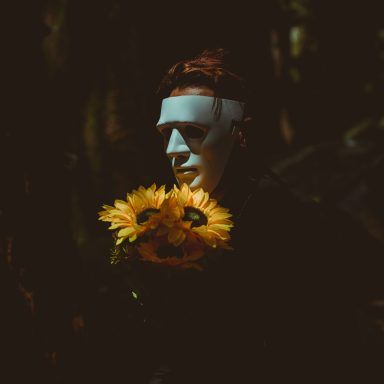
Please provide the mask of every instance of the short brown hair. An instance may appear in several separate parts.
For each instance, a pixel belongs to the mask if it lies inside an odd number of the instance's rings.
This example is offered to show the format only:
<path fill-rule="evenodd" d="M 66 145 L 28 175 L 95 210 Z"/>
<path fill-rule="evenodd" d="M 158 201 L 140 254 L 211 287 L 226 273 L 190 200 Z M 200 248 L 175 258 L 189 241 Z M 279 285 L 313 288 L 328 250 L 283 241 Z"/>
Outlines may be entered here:
<path fill-rule="evenodd" d="M 246 102 L 247 97 L 246 94 L 245 79 L 233 72 L 231 66 L 229 57 L 230 53 L 222 48 L 205 50 L 193 59 L 181 61 L 175 64 L 165 75 L 160 84 L 158 92 L 162 97 L 168 97 L 174 88 L 184 88 L 190 86 L 206 86 L 213 90 L 215 97 L 231 99 Z"/>

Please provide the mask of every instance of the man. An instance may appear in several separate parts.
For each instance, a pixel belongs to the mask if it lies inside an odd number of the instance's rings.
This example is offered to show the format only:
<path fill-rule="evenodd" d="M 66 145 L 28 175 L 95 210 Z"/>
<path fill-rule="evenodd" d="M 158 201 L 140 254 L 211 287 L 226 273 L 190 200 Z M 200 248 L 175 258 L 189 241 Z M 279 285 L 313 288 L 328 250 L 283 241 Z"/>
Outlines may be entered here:
<path fill-rule="evenodd" d="M 169 321 L 160 327 L 156 349 L 162 366 L 154 375 L 153 382 L 172 383 L 262 383 L 303 382 L 307 383 L 346 382 L 350 377 L 357 378 L 363 368 L 359 358 L 358 334 L 349 286 L 349 272 L 343 263 L 343 251 L 337 231 L 324 219 L 318 208 L 297 199 L 275 176 L 259 163 L 252 164 L 247 153 L 246 129 L 255 129 L 247 110 L 247 91 L 244 80 L 230 69 L 223 49 L 204 52 L 194 59 L 180 62 L 172 67 L 161 82 L 160 92 L 164 98 L 157 128 L 164 138 L 165 151 L 170 160 L 178 184 L 185 182 L 193 189 L 202 187 L 232 212 L 235 225 L 232 235 L 234 252 L 201 273 L 193 276 L 185 275 L 174 288 L 174 298 L 168 301 L 175 304 L 166 309 Z"/>

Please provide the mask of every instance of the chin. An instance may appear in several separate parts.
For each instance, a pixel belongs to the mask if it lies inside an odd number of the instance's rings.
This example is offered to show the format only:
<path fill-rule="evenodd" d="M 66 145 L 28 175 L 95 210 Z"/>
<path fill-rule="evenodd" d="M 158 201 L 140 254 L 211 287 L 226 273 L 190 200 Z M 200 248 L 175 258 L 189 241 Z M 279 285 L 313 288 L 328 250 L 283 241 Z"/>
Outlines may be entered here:
<path fill-rule="evenodd" d="M 204 179 L 203 181 L 200 177 L 196 177 L 189 185 L 192 191 L 193 190 L 200 188 L 201 188 L 205 191 L 204 192 L 212 193 L 214 188 L 213 189 L 211 183 L 204 183 Z"/>
<path fill-rule="evenodd" d="M 192 180 L 191 181 L 189 184 L 189 185 L 192 191 L 193 190 L 194 190 L 198 188 L 202 187 L 202 183 L 199 176 L 196 177 Z"/>
<path fill-rule="evenodd" d="M 204 192 L 212 193 L 213 189 L 211 183 L 206 184 L 202 178 L 200 174 L 194 178 L 190 179 L 186 178 L 177 178 L 177 180 L 180 187 L 182 183 L 186 183 L 190 188 L 193 191 L 199 188 L 203 188 Z"/>

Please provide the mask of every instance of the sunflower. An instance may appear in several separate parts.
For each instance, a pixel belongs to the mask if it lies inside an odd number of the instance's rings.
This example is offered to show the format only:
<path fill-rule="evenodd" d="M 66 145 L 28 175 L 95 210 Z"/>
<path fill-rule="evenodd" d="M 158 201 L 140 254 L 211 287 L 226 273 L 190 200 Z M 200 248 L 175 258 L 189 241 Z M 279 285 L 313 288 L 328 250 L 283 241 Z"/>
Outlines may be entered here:
<path fill-rule="evenodd" d="M 141 260 L 164 265 L 186 269 L 194 268 L 202 271 L 202 267 L 196 262 L 205 255 L 204 245 L 195 239 L 189 238 L 180 246 L 175 246 L 170 244 L 166 236 L 161 236 L 152 241 L 139 244 L 137 248 L 140 255 Z"/>
<path fill-rule="evenodd" d="M 180 245 L 187 237 L 201 238 L 208 246 L 213 248 L 220 247 L 230 249 L 227 243 L 230 239 L 229 231 L 233 227 L 233 223 L 229 218 L 232 216 L 227 208 L 220 207 L 216 200 L 209 198 L 209 194 L 201 188 L 192 191 L 188 185 L 183 183 L 180 188 L 174 186 L 169 198 L 168 206 L 172 207 L 170 216 L 173 221 L 173 225 L 169 224 L 168 241 L 176 246 Z M 177 218 L 182 218 L 178 222 Z"/>
<path fill-rule="evenodd" d="M 156 184 L 146 189 L 142 186 L 126 195 L 126 201 L 122 200 L 115 200 L 114 206 L 103 205 L 104 211 L 99 212 L 99 220 L 112 223 L 108 229 L 114 230 L 118 229 L 116 245 L 118 245 L 127 239 L 131 242 L 135 241 L 138 237 L 157 227 L 160 219 L 160 209 L 167 196 L 165 193 L 165 185 L 156 190 Z"/>

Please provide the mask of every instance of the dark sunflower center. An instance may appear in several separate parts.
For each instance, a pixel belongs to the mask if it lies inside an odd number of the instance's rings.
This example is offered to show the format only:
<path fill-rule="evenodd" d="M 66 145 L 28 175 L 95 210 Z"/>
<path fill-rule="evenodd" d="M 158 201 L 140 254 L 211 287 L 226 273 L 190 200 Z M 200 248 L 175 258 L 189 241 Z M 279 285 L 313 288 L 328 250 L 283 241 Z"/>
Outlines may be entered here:
<path fill-rule="evenodd" d="M 173 257 L 182 258 L 183 256 L 183 252 L 181 248 L 182 247 L 176 247 L 170 244 L 165 244 L 167 245 L 162 245 L 158 248 L 157 253 L 158 257 L 164 259 L 164 258 Z"/>
<path fill-rule="evenodd" d="M 141 224 L 147 221 L 150 217 L 150 216 L 159 212 L 159 210 L 154 208 L 149 208 L 143 211 L 138 215 L 137 216 L 137 223 L 140 224 Z"/>
<path fill-rule="evenodd" d="M 202 225 L 206 225 L 208 221 L 206 215 L 199 210 L 193 207 L 185 207 L 183 221 L 192 221 L 191 227 L 197 227 Z"/>

